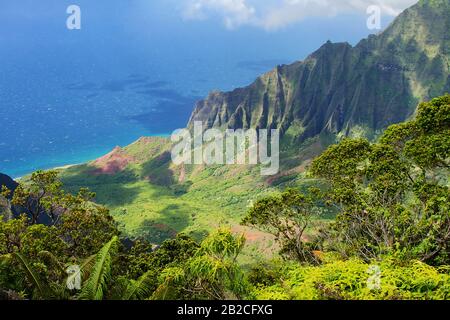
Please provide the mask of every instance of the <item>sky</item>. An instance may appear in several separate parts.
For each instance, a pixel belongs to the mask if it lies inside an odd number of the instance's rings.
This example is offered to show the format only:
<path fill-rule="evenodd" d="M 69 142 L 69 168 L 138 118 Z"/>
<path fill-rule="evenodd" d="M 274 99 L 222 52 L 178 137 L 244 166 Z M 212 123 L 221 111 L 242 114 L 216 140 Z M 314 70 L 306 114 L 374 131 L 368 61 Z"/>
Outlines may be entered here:
<path fill-rule="evenodd" d="M 150 0 L 129 0 L 121 4 L 122 7 L 138 7 L 143 14 L 151 15 L 158 14 L 161 19 L 178 17 L 183 21 L 188 22 L 193 20 L 202 21 L 212 20 L 222 24 L 227 30 L 236 30 L 242 27 L 249 26 L 272 32 L 281 30 L 285 28 L 299 23 L 308 18 L 327 17 L 333 17 L 345 15 L 367 15 L 367 9 L 371 6 L 378 6 L 385 19 L 396 16 L 406 8 L 418 2 L 418 0 Z M 30 20 L 34 20 L 46 15 L 51 16 L 61 5 L 80 4 L 84 5 L 85 0 L 42 0 L 42 10 L 36 10 L 36 2 L 29 0 L 21 0 L 20 4 L 13 0 L 0 0 L 0 17 L 5 18 L 18 16 Z M 106 12 L 111 12 L 114 17 L 117 6 L 115 1 L 100 0 L 96 3 Z M 52 4 L 53 9 L 47 5 Z"/>
<path fill-rule="evenodd" d="M 364 14 L 369 7 L 374 5 L 379 6 L 382 14 L 391 16 L 395 16 L 408 7 L 417 2 L 417 0 L 182 0 L 182 14 L 185 19 L 197 19 L 204 20 L 214 16 L 219 17 L 227 29 L 235 29 L 245 25 L 249 25 L 262 28 L 266 30 L 276 30 L 301 21 L 308 17 L 331 17 L 343 14 Z"/>

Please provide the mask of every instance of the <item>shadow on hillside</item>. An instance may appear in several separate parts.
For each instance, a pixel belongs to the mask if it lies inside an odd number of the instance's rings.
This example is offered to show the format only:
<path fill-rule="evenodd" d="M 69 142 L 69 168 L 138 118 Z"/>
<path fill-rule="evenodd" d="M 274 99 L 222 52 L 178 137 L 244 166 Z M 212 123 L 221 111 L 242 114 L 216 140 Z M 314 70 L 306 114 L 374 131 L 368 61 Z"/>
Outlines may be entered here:
<path fill-rule="evenodd" d="M 154 185 L 159 186 L 168 187 L 175 183 L 174 175 L 173 171 L 169 168 L 171 163 L 171 154 L 168 150 L 157 157 L 143 164 L 142 170 L 142 174 L 144 178 Z"/>
<path fill-rule="evenodd" d="M 87 188 L 96 193 L 96 197 L 95 201 L 100 204 L 110 207 L 123 206 L 132 203 L 140 193 L 140 187 L 133 186 L 131 185 L 139 180 L 135 173 L 130 170 L 125 170 L 114 175 L 100 174 L 95 174 L 91 173 L 97 168 L 87 165 L 82 165 L 71 168 L 65 170 L 61 178 L 65 190 L 72 193 L 76 193 L 81 188 Z"/>
<path fill-rule="evenodd" d="M 140 233 L 144 238 L 152 243 L 160 244 L 166 240 L 176 237 L 177 233 L 183 232 L 190 224 L 191 220 L 191 214 L 192 210 L 188 207 L 172 204 L 167 206 L 159 212 L 161 217 L 154 219 L 148 219 L 143 222 L 140 227 Z"/>

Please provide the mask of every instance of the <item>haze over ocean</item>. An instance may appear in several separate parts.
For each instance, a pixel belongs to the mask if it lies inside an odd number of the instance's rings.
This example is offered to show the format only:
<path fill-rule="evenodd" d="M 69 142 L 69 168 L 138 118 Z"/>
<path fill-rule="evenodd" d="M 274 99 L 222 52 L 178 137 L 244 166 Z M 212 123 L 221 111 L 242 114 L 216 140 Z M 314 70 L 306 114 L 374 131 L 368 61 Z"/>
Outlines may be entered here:
<path fill-rule="evenodd" d="M 248 25 L 229 31 L 218 19 L 202 20 L 183 20 L 179 11 L 164 0 L 97 1 L 77 0 L 68 1 L 56 0 L 2 0 L 0 4 L 0 172 L 16 177 L 41 169 L 87 161 L 103 155 L 117 145 L 127 145 L 143 135 L 166 135 L 186 124 L 195 102 L 213 89 L 228 90 L 248 84 L 261 74 L 279 64 L 302 59 L 329 39 L 335 42 L 351 39 L 352 45 L 372 32 L 366 28 L 366 13 L 325 18 L 311 18 L 276 31 L 268 31 Z M 66 27 L 66 8 L 71 4 L 80 5 L 82 12 L 82 29 L 69 31 Z M 393 18 L 385 17 L 384 26 Z"/>

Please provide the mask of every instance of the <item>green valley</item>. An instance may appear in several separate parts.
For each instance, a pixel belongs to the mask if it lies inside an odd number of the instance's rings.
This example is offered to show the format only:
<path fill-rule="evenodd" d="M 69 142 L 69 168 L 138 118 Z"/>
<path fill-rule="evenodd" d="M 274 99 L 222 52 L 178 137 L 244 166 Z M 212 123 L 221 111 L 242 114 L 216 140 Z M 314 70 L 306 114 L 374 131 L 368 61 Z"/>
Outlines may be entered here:
<path fill-rule="evenodd" d="M 327 43 L 303 61 L 277 67 L 246 87 L 229 92 L 214 92 L 196 104 L 186 129 L 192 130 L 195 121 L 201 121 L 207 129 L 280 129 L 280 172 L 272 176 L 261 176 L 261 165 L 229 165 L 173 164 L 171 138 L 143 137 L 128 146 L 118 146 L 104 156 L 83 164 L 33 173 L 17 182 L 0 174 L 0 298 L 16 300 L 300 300 L 450 300 L 450 89 L 450 2 L 446 0 L 421 0 L 406 10 L 382 33 L 373 35 L 353 46 L 347 43 Z M 78 268 L 67 277 L 67 269 Z"/>

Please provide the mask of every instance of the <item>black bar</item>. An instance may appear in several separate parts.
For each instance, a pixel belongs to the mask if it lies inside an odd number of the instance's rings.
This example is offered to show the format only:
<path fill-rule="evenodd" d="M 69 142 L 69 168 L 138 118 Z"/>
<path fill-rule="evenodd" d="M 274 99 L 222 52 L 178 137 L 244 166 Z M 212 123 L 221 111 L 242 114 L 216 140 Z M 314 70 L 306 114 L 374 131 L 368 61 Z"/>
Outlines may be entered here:
<path fill-rule="evenodd" d="M 93 311 L 106 311 L 125 320 L 130 320 L 140 313 L 139 318 L 148 320 L 189 319 L 280 319 L 292 320 L 313 319 L 310 317 L 329 315 L 335 318 L 340 317 L 364 319 L 368 317 L 375 317 L 381 320 L 391 316 L 393 312 L 401 312 L 403 317 L 410 315 L 416 317 L 420 315 L 430 318 L 434 315 L 445 315 L 450 309 L 450 301 L 102 301 L 98 302 L 86 301 L 0 301 L 0 312 L 12 311 L 16 318 L 23 312 L 37 311 L 43 310 L 47 316 L 49 310 L 60 309 L 72 317 L 83 319 Z M 64 317 L 64 313 L 58 313 L 58 318 Z"/>

